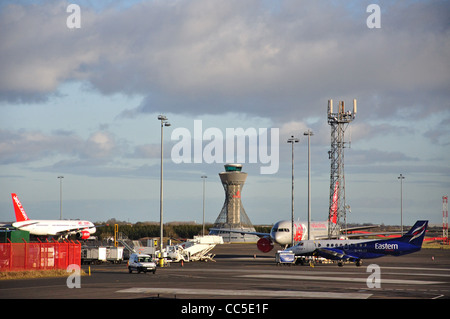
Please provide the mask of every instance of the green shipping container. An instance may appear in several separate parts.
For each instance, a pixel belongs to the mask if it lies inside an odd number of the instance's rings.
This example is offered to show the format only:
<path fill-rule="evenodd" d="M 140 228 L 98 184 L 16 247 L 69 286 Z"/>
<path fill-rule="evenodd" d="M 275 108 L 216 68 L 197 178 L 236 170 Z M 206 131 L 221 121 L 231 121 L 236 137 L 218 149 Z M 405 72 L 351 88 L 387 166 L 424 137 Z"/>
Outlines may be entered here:
<path fill-rule="evenodd" d="M 13 243 L 21 243 L 25 242 L 22 240 L 24 240 L 28 243 L 30 240 L 30 234 L 28 231 L 16 230 L 0 230 L 0 243 L 9 243 L 8 239 Z"/>

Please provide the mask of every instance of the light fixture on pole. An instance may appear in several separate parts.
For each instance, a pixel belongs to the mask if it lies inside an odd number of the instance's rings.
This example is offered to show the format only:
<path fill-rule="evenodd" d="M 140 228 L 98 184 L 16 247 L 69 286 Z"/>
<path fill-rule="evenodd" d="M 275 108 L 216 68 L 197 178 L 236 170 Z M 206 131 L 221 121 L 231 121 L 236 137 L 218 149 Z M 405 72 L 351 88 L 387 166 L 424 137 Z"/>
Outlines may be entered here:
<path fill-rule="evenodd" d="M 310 163 L 311 159 L 310 154 L 310 137 L 314 135 L 312 131 L 308 129 L 308 131 L 304 132 L 304 136 L 308 136 L 308 229 L 307 227 L 308 240 L 310 240 L 310 233 L 311 215 L 311 168 Z"/>
<path fill-rule="evenodd" d="M 163 253 L 163 127 L 166 126 L 170 126 L 170 122 L 169 124 L 168 121 L 167 117 L 163 115 L 159 115 L 157 119 L 161 121 L 161 155 L 160 182 L 160 264 L 161 268 L 164 264 Z"/>
<path fill-rule="evenodd" d="M 401 173 L 400 176 L 397 178 L 400 180 L 401 184 L 401 234 L 403 237 L 403 193 L 402 189 L 403 179 L 405 179 L 405 178 Z"/>
<path fill-rule="evenodd" d="M 60 220 L 62 220 L 62 178 L 63 180 L 64 176 L 59 176 L 57 177 L 60 181 Z"/>
<path fill-rule="evenodd" d="M 203 215 L 202 232 L 202 236 L 206 235 L 205 234 L 205 182 L 207 177 L 206 175 L 202 175 L 201 177 L 203 181 Z"/>
<path fill-rule="evenodd" d="M 296 245 L 295 244 L 294 239 L 294 144 L 299 142 L 299 138 L 294 138 L 294 136 L 290 136 L 292 137 L 287 140 L 287 143 L 291 143 L 292 155 L 292 186 L 291 213 L 291 236 L 292 246 Z"/>

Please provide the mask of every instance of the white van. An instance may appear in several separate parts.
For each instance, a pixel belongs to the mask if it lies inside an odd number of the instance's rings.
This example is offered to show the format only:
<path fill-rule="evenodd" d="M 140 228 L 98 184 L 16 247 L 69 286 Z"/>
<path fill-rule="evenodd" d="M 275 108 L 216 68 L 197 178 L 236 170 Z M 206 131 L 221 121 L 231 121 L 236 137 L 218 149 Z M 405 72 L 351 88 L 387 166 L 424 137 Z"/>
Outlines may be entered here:
<path fill-rule="evenodd" d="M 134 253 L 130 255 L 128 266 L 129 273 L 132 273 L 133 270 L 137 271 L 139 274 L 142 270 L 144 273 L 151 270 L 154 274 L 156 271 L 156 266 L 155 262 L 152 261 L 152 257 L 148 255 L 144 254 L 140 254 Z"/>

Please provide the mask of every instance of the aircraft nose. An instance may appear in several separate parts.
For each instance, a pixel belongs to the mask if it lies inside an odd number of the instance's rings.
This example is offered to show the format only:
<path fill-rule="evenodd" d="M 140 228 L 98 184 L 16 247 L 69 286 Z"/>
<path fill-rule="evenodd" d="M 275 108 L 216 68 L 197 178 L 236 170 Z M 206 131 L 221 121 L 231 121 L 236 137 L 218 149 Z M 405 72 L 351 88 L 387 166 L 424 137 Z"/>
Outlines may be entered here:
<path fill-rule="evenodd" d="M 278 243 L 280 238 L 278 237 L 280 237 L 278 232 L 274 232 L 273 231 L 272 236 L 277 243 Z"/>
<path fill-rule="evenodd" d="M 277 243 L 282 244 L 286 244 L 285 233 L 281 232 L 275 232 L 274 234 L 274 238 Z"/>

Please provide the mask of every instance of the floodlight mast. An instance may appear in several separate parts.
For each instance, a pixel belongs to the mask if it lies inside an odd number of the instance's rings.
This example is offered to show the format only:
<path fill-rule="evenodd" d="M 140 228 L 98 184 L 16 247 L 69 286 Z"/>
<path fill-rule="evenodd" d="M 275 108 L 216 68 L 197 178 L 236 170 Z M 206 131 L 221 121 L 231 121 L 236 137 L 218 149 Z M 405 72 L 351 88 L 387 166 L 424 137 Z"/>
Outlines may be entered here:
<path fill-rule="evenodd" d="M 333 112 L 333 100 L 328 100 L 328 123 L 331 127 L 331 149 L 329 152 L 329 159 L 331 160 L 330 179 L 329 215 L 328 236 L 330 238 L 336 238 L 340 237 L 340 231 L 342 224 L 346 219 L 345 188 L 344 161 L 344 151 L 345 145 L 344 134 L 347 127 L 355 118 L 357 111 L 356 99 L 353 100 L 353 112 L 344 110 L 344 101 L 340 101 L 337 112 Z"/>
<path fill-rule="evenodd" d="M 401 236 L 403 236 L 403 185 L 403 179 L 405 179 L 405 175 L 404 177 L 401 173 L 398 178 L 400 180 L 401 188 L 400 194 L 401 194 L 400 198 L 400 202 L 401 222 Z"/>
<path fill-rule="evenodd" d="M 314 135 L 312 131 L 308 129 L 308 131 L 304 132 L 304 136 L 308 136 L 308 222 L 307 235 L 307 239 L 310 240 L 310 235 L 311 215 L 311 165 L 310 144 L 310 137 Z"/>
<path fill-rule="evenodd" d="M 292 184 L 291 205 L 291 242 L 293 247 L 295 244 L 295 239 L 294 232 L 295 234 L 294 225 L 294 144 L 299 142 L 299 139 L 293 136 L 286 141 L 291 144 L 292 160 Z"/>
<path fill-rule="evenodd" d="M 442 235 L 443 239 L 443 243 L 448 245 L 449 244 L 448 231 L 448 195 L 447 197 L 446 195 L 442 197 L 443 203 L 443 231 Z"/>
<path fill-rule="evenodd" d="M 167 126 L 166 127 L 171 125 L 168 121 L 167 117 L 163 115 L 158 115 L 158 120 L 162 121 L 161 122 L 161 142 L 160 165 L 160 258 L 160 266 L 162 267 L 164 266 L 163 249 L 163 142 L 164 138 L 163 131 L 164 126 Z"/>

